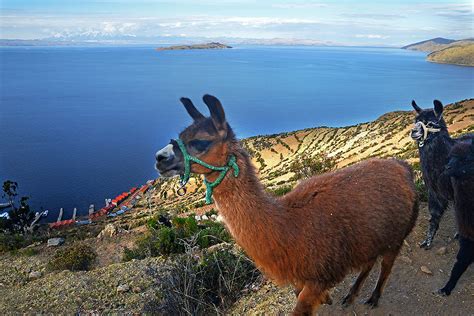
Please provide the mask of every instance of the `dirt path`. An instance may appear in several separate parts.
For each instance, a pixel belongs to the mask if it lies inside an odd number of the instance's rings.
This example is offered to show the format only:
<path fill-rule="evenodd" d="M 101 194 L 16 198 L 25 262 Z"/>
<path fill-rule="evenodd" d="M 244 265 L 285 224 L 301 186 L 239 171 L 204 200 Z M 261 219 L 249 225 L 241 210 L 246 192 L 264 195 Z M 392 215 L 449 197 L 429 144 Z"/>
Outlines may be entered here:
<path fill-rule="evenodd" d="M 449 209 L 443 219 L 432 249 L 427 251 L 419 248 L 418 243 L 423 239 L 428 223 L 428 213 L 426 205 L 422 205 L 418 222 L 414 230 L 410 235 L 397 260 L 377 309 L 370 309 L 362 303 L 370 296 L 371 291 L 375 285 L 379 269 L 372 271 L 354 305 L 346 309 L 341 308 L 340 302 L 354 280 L 355 274 L 349 276 L 335 288 L 332 295 L 334 304 L 330 306 L 324 305 L 318 310 L 318 315 L 464 315 L 474 315 L 474 265 L 470 266 L 458 283 L 456 288 L 449 297 L 442 297 L 432 293 L 443 286 L 448 279 L 458 248 L 458 243 L 453 238 L 456 230 L 455 228 L 453 212 Z M 290 313 L 296 301 L 291 289 L 279 289 L 269 282 L 256 292 L 241 299 L 233 309 L 231 314 L 264 314 L 269 315 Z M 431 275 L 421 271 L 421 266 L 426 266 L 432 273 Z M 439 249 L 446 246 L 446 254 L 440 254 Z"/>

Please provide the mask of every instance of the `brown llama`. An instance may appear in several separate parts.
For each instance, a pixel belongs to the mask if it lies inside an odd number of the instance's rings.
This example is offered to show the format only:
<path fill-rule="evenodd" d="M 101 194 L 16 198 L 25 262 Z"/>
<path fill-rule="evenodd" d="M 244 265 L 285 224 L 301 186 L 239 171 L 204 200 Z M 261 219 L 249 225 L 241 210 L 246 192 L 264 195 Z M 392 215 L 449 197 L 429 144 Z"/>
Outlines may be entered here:
<path fill-rule="evenodd" d="M 380 277 L 372 294 L 367 303 L 373 307 L 377 305 L 387 279 L 404 240 L 414 226 L 418 212 L 417 198 L 410 166 L 404 162 L 393 159 L 371 159 L 337 171 L 313 177 L 301 183 L 292 191 L 281 197 L 274 197 L 265 191 L 256 174 L 248 154 L 240 144 L 226 120 L 223 107 L 217 98 L 206 94 L 203 99 L 210 111 L 211 117 L 204 117 L 187 98 L 181 99 L 194 122 L 179 134 L 179 138 L 156 153 L 156 167 L 162 176 L 184 175 L 183 186 L 190 172 L 204 175 L 208 188 L 208 195 L 213 194 L 216 206 L 235 240 L 254 261 L 258 268 L 280 285 L 292 284 L 298 299 L 292 315 L 310 315 L 321 304 L 330 302 L 329 290 L 344 279 L 352 270 L 361 270 L 360 274 L 342 303 L 346 307 L 353 302 L 378 257 L 382 257 Z M 219 171 L 215 166 L 223 166 Z"/>

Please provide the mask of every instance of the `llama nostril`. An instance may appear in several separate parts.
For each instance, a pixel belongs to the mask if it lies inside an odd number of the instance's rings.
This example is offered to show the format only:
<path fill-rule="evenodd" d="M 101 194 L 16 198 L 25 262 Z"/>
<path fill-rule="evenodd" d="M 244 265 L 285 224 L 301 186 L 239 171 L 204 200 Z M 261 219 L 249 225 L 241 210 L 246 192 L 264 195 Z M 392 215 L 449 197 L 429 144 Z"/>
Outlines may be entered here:
<path fill-rule="evenodd" d="M 157 154 L 156 160 L 159 162 L 171 160 L 173 157 L 174 156 L 158 155 Z"/>

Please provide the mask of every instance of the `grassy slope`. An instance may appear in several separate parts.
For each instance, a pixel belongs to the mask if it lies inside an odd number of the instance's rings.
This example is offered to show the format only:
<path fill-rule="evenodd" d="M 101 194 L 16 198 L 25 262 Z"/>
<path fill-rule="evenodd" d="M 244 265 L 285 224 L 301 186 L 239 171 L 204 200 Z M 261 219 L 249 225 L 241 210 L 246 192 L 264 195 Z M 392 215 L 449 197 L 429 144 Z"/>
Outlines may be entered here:
<path fill-rule="evenodd" d="M 427 56 L 427 60 L 432 62 L 453 64 L 469 66 L 474 66 L 474 43 L 468 43 L 470 44 L 449 46 L 443 49 L 433 52 Z"/>

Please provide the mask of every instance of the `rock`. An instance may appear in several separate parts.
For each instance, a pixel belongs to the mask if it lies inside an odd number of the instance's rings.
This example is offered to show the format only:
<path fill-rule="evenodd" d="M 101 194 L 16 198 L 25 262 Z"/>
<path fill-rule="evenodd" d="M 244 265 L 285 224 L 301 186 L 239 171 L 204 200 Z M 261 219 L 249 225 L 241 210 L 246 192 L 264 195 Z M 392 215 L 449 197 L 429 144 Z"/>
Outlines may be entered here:
<path fill-rule="evenodd" d="M 433 275 L 432 271 L 427 267 L 425 266 L 421 266 L 420 268 L 422 272 L 429 275 Z"/>
<path fill-rule="evenodd" d="M 119 285 L 117 288 L 117 293 L 124 293 L 129 291 L 130 289 L 129 285 L 125 284 L 121 284 L 123 285 Z"/>
<path fill-rule="evenodd" d="M 412 261 L 409 257 L 405 256 L 399 256 L 399 259 L 404 262 L 408 264 L 412 264 Z"/>
<path fill-rule="evenodd" d="M 110 237 L 112 237 L 124 232 L 126 231 L 118 227 L 113 224 L 107 224 L 103 230 L 98 234 L 97 238 Z"/>
<path fill-rule="evenodd" d="M 36 279 L 41 277 L 42 273 L 38 271 L 33 271 L 29 273 L 28 278 L 31 280 Z"/>
<path fill-rule="evenodd" d="M 445 247 L 440 247 L 436 252 L 436 254 L 441 255 L 445 255 L 447 252 L 447 248 Z"/>
<path fill-rule="evenodd" d="M 37 242 L 35 242 L 25 247 L 26 248 L 31 248 L 41 245 L 41 242 L 39 241 Z"/>
<path fill-rule="evenodd" d="M 48 239 L 47 244 L 48 248 L 49 247 L 59 246 L 63 244 L 65 240 L 63 238 L 57 237 L 59 238 L 52 238 Z"/>
<path fill-rule="evenodd" d="M 203 215 L 202 218 L 202 220 L 208 220 L 209 219 L 207 215 Z"/>
<path fill-rule="evenodd" d="M 132 292 L 137 293 L 143 292 L 142 291 L 142 289 L 140 287 L 136 286 L 132 288 Z"/>

